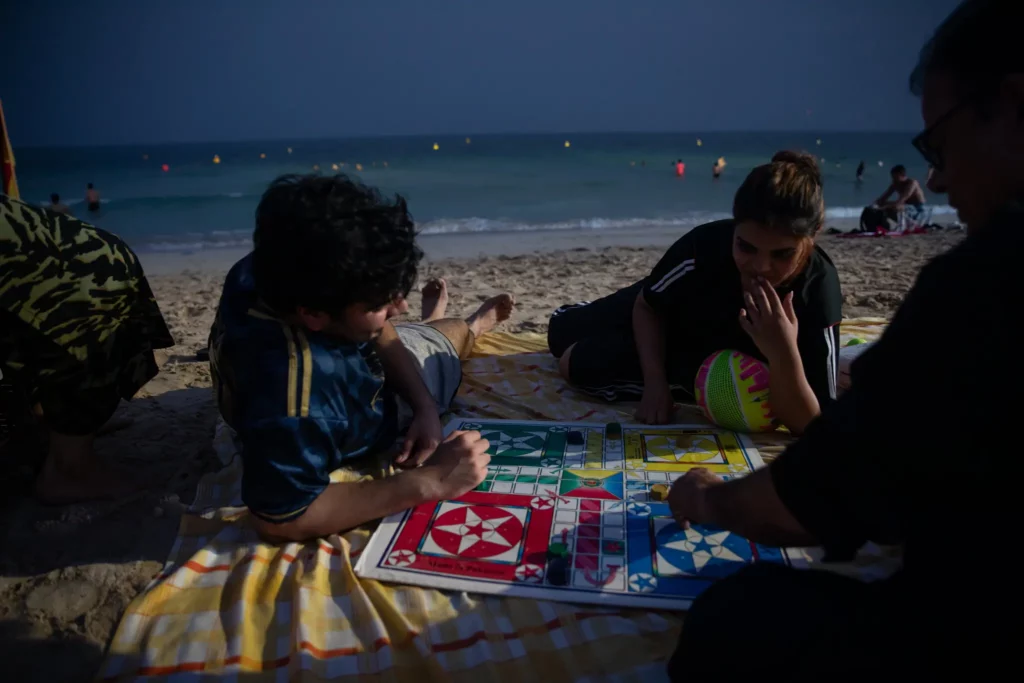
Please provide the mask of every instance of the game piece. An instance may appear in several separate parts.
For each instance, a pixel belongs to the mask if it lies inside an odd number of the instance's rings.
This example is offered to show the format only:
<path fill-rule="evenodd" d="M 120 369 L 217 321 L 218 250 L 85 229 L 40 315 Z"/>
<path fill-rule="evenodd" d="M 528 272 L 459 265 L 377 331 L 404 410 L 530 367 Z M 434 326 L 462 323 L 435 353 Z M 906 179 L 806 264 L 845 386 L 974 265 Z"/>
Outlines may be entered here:
<path fill-rule="evenodd" d="M 558 586 L 565 586 L 569 581 L 571 564 L 569 558 L 559 557 L 549 561 L 547 567 L 546 579 L 551 585 Z"/>
<path fill-rule="evenodd" d="M 491 420 L 455 418 L 446 425 L 446 435 L 455 430 L 477 430 L 489 443 L 490 465 L 482 486 L 454 500 L 431 501 L 383 520 L 355 564 L 358 576 L 446 590 L 649 609 L 687 609 L 695 597 L 715 582 L 756 561 L 801 566 L 807 562 L 802 552 L 757 545 L 724 530 L 696 525 L 681 530 L 660 494 L 688 470 L 698 466 L 725 477 L 743 476 L 764 464 L 746 436 L 704 425 L 644 425 Z"/>
<path fill-rule="evenodd" d="M 558 542 L 554 542 L 549 545 L 547 552 L 547 556 L 549 560 L 566 557 L 569 553 L 566 544 Z"/>
<path fill-rule="evenodd" d="M 568 443 L 572 445 L 583 445 L 585 441 L 584 436 L 581 432 L 573 430 L 568 433 Z"/>
<path fill-rule="evenodd" d="M 651 486 L 650 493 L 651 499 L 655 501 L 664 501 L 668 499 L 669 487 L 667 484 L 655 484 Z"/>

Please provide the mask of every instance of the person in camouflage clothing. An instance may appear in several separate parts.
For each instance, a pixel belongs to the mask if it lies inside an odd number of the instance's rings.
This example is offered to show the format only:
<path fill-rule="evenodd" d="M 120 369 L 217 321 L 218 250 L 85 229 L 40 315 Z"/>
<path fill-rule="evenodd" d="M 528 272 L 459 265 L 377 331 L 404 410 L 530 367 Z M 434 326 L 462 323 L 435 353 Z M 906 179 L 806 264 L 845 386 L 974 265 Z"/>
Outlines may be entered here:
<path fill-rule="evenodd" d="M 111 417 L 121 399 L 128 400 L 158 372 L 153 351 L 174 344 L 136 255 L 116 236 L 71 217 L 35 207 L 0 194 L 0 370 L 3 383 L 15 383 L 41 415 L 49 437 L 48 455 L 36 483 L 36 495 L 47 502 L 60 503 L 103 497 L 115 493 L 117 479 L 106 472 L 91 448 L 96 433 Z"/>

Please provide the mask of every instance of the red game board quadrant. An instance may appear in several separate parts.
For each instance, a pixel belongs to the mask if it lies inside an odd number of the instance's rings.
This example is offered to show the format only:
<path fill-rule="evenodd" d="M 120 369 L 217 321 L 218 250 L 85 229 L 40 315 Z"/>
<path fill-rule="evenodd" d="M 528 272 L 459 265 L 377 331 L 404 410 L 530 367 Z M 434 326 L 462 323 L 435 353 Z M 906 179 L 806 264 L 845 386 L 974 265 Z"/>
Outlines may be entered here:
<path fill-rule="evenodd" d="M 553 520 L 553 507 L 537 504 L 537 496 L 470 492 L 456 500 L 421 504 L 414 509 L 388 554 L 382 558 L 380 566 L 411 571 L 443 572 L 447 574 L 503 581 L 541 582 Z M 436 547 L 440 552 L 427 554 L 423 549 Z M 517 557 L 513 562 L 506 559 L 513 554 Z"/>

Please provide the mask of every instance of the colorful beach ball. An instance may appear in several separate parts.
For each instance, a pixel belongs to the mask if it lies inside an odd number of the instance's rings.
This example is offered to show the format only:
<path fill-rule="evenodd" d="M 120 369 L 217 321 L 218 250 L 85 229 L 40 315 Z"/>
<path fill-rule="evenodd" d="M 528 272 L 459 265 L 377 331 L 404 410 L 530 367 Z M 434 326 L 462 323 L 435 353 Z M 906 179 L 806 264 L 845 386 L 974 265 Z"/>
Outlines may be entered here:
<path fill-rule="evenodd" d="M 718 425 L 735 431 L 750 432 L 773 431 L 777 425 L 769 403 L 769 369 L 763 362 L 746 354 L 733 350 L 723 350 L 712 354 L 703 363 L 697 373 L 694 392 L 697 402 L 709 420 Z"/>

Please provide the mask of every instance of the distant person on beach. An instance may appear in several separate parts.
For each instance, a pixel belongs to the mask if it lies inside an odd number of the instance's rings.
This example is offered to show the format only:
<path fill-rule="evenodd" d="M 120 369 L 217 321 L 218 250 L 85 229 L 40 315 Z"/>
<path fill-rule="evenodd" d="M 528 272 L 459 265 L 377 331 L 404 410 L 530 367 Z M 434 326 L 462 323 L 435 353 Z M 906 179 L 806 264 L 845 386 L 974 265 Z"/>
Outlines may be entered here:
<path fill-rule="evenodd" d="M 677 177 L 683 177 L 685 173 L 685 165 L 681 159 L 680 159 L 675 162 L 675 173 Z"/>
<path fill-rule="evenodd" d="M 865 169 L 865 163 L 862 159 L 856 169 L 856 182 L 860 183 L 863 181 L 863 177 Z"/>
<path fill-rule="evenodd" d="M 70 210 L 68 206 L 60 201 L 60 196 L 56 193 L 52 193 L 50 196 L 50 204 L 46 207 L 51 211 L 63 214 L 69 214 Z"/>
<path fill-rule="evenodd" d="M 60 504 L 114 497 L 137 488 L 106 465 L 93 450 L 94 439 L 111 418 L 122 399 L 128 400 L 158 372 L 153 350 L 170 347 L 174 344 L 139 262 L 134 253 L 117 237 L 70 216 L 61 216 L 0 195 L 0 336 L 0 372 L 5 382 L 11 379 L 29 404 L 14 411 L 17 415 L 40 414 L 49 445 L 35 483 L 35 494 L 43 503 Z"/>
<path fill-rule="evenodd" d="M 641 400 L 635 419 L 648 425 L 672 422 L 675 400 L 693 401 L 694 378 L 701 363 L 711 354 L 722 349 L 736 349 L 767 362 L 770 366 L 772 409 L 791 431 L 800 433 L 836 395 L 838 325 L 842 318 L 842 298 L 837 272 L 828 255 L 813 242 L 824 221 L 824 204 L 820 172 L 812 156 L 785 151 L 777 153 L 770 163 L 753 169 L 735 195 L 732 219 L 700 225 L 681 237 L 667 252 L 647 278 L 599 300 L 563 306 L 551 316 L 548 339 L 562 376 L 580 390 L 610 401 Z"/>
<path fill-rule="evenodd" d="M 900 548 L 901 565 L 888 579 L 868 580 L 861 561 L 848 570 L 800 569 L 759 561 L 709 585 L 686 614 L 678 648 L 667 667 L 671 681 L 751 680 L 764 674 L 767 662 L 788 681 L 940 680 L 957 671 L 976 681 L 1004 679 L 1019 663 L 1019 635 L 1011 625 L 1024 608 L 1024 588 L 1015 544 L 1021 533 L 1020 494 L 1024 472 L 1016 450 L 1022 402 L 1014 365 L 1022 353 L 1017 296 L 1024 231 L 1024 72 L 1019 39 L 1024 20 L 1024 3 L 1001 0 L 968 0 L 955 9 L 924 48 L 910 81 L 913 92 L 920 95 L 924 129 L 912 142 L 934 169 L 932 185 L 944 193 L 968 227 L 965 239 L 925 266 L 879 341 L 852 363 L 852 384 L 797 440 L 768 466 L 727 482 L 703 468 L 692 469 L 672 485 L 668 503 L 678 523 L 738 534 L 752 542 L 775 547 L 820 547 L 835 559 L 849 558 L 867 542 Z M 741 623 L 753 634 L 737 657 L 735 643 L 721 636 Z"/>
<path fill-rule="evenodd" d="M 431 500 L 454 498 L 476 487 L 486 475 L 488 442 L 476 432 L 455 433 L 443 442 L 439 415 L 447 411 L 461 382 L 461 363 L 478 339 L 510 316 L 515 302 L 509 293 L 491 297 L 467 318 L 445 318 L 448 296 L 444 280 L 430 280 L 423 289 L 422 322 L 393 325 L 388 319 L 408 311 L 406 299 L 416 277 L 422 253 L 416 243 L 416 230 L 403 198 L 386 199 L 376 190 L 342 176 L 280 176 L 268 187 L 257 208 L 253 250 L 228 272 L 210 339 L 210 360 L 215 392 L 223 419 L 237 432 L 243 465 L 242 497 L 261 536 L 272 541 L 300 541 L 342 531 Z M 374 467 L 379 476 L 394 464 L 403 471 L 395 476 L 356 482 L 357 472 Z M 331 473 L 345 467 L 353 475 L 344 483 L 331 483 Z"/>
<path fill-rule="evenodd" d="M 93 183 L 87 183 L 87 188 L 85 196 L 85 200 L 87 205 L 87 210 L 90 212 L 98 212 L 101 207 L 100 196 L 98 191 L 94 187 Z"/>
<path fill-rule="evenodd" d="M 909 177 L 903 165 L 895 165 L 890 171 L 891 183 L 873 205 L 865 208 L 861 215 L 860 226 L 861 231 L 875 232 L 880 229 L 888 230 L 891 222 L 899 224 L 902 213 L 907 212 L 914 217 L 922 216 L 925 200 L 924 193 L 918 181 Z M 895 199 L 889 200 L 895 194 Z"/>
<path fill-rule="evenodd" d="M 906 169 L 903 165 L 895 165 L 890 172 L 892 182 L 875 202 L 875 206 L 887 210 L 896 211 L 907 205 L 918 209 L 922 208 L 925 202 L 925 196 L 921 187 L 917 180 L 908 177 Z M 889 201 L 893 194 L 897 194 L 894 200 Z"/>

